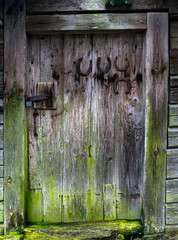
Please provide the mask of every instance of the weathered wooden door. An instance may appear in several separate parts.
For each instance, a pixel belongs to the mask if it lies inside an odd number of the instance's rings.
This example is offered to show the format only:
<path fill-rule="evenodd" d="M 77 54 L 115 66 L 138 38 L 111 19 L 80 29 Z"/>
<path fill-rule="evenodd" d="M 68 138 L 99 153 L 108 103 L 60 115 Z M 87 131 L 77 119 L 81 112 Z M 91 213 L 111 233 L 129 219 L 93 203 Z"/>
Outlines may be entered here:
<path fill-rule="evenodd" d="M 26 23 L 28 35 L 27 40 L 27 50 L 26 89 L 27 97 L 38 97 L 26 100 L 28 121 L 28 195 L 23 195 L 27 202 L 27 222 L 65 222 L 119 219 L 144 219 L 146 227 L 158 231 L 164 229 L 164 200 L 166 141 L 166 119 L 168 48 L 167 43 L 167 14 L 150 13 L 148 14 L 128 14 L 71 15 L 69 25 L 67 15 L 51 16 L 49 21 L 42 16 L 28 17 Z M 13 198 L 14 194 L 10 184 L 5 185 L 5 197 Z M 42 101 L 33 101 L 33 106 L 29 107 L 29 100 L 39 100 L 39 98 L 49 98 Z M 11 215 L 7 210 L 6 219 L 6 226 Z M 6 168 L 5 177 L 13 173 Z M 8 209 L 11 201 L 7 201 L 5 208 Z M 21 206 L 13 203 L 13 208 Z M 5 115 L 8 120 L 8 107 Z M 5 157 L 8 164 L 8 151 Z M 103 16 L 106 23 L 102 22 Z M 7 125 L 5 129 L 9 131 Z M 23 202 L 23 198 L 19 201 Z"/>
<path fill-rule="evenodd" d="M 63 222 L 93 220 L 114 219 L 118 218 L 125 219 L 140 219 L 140 196 L 142 191 L 143 175 L 144 132 L 143 109 L 143 84 L 144 80 L 143 73 L 144 60 L 143 53 L 143 45 L 144 33 L 136 33 L 122 32 L 120 33 L 90 34 L 67 34 L 44 36 L 35 36 L 29 37 L 28 52 L 28 95 L 36 95 L 49 94 L 51 88 L 56 88 L 52 93 L 55 100 L 53 104 L 56 109 L 51 109 L 50 100 L 35 104 L 33 108 L 29 108 L 28 114 L 29 124 L 29 174 L 30 198 L 29 221 L 38 221 Z M 92 63 L 92 72 L 83 77 L 78 70 L 81 56 L 83 58 L 80 67 L 81 73 L 85 73 Z M 118 75 L 115 81 L 128 78 L 128 82 L 124 81 L 114 82 L 114 74 Z M 108 67 L 109 72 L 102 74 L 100 68 L 104 71 Z M 115 61 L 121 69 L 116 69 Z M 109 58 L 111 62 L 111 67 L 109 71 Z M 34 213 L 34 208 L 39 213 Z"/>

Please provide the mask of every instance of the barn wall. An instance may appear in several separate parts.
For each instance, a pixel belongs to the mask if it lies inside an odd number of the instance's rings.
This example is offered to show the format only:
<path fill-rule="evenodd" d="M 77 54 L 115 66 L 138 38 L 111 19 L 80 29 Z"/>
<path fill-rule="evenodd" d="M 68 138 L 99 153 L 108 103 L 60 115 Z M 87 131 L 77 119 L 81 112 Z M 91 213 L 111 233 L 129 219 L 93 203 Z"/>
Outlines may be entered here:
<path fill-rule="evenodd" d="M 166 193 L 166 225 L 178 225 L 178 9 L 175 14 L 170 14 L 170 80 L 169 87 L 170 85 L 169 92 L 169 115 L 168 136 L 168 141 L 167 160 Z"/>

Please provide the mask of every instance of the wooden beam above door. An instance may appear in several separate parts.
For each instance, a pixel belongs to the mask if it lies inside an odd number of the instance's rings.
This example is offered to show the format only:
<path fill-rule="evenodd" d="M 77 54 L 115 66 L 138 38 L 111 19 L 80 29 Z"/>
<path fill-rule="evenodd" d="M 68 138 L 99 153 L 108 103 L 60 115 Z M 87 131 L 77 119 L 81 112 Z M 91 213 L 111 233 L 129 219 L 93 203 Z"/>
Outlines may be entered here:
<path fill-rule="evenodd" d="M 28 33 L 36 34 L 40 34 L 44 33 L 46 34 L 53 33 L 61 31 L 70 31 L 74 32 L 87 31 L 99 31 L 130 30 L 146 30 L 146 13 L 137 13 L 123 14 L 109 13 L 111 14 L 105 13 L 107 14 L 90 14 L 56 15 L 31 15 L 26 17 L 26 27 Z"/>

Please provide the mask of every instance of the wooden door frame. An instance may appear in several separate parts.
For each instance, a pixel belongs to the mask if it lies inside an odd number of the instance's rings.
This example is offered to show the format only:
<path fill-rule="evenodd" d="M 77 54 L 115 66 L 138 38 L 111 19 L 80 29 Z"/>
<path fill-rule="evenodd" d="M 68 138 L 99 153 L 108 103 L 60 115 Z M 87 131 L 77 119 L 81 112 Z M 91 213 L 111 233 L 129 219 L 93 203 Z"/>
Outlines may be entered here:
<path fill-rule="evenodd" d="M 48 34 L 64 31 L 84 32 L 90 30 L 106 31 L 133 30 L 146 31 L 145 48 L 145 66 L 144 71 L 145 87 L 144 91 L 146 99 L 145 104 L 145 141 L 144 145 L 145 149 L 144 162 L 144 186 L 142 200 L 142 216 L 145 227 L 145 232 L 149 233 L 158 232 L 163 232 L 165 225 L 165 187 L 166 165 L 167 125 L 168 83 L 168 71 L 169 67 L 168 46 L 168 13 L 153 13 L 109 14 L 105 13 L 88 15 L 86 19 L 85 14 L 71 15 L 59 15 L 43 16 L 45 15 L 26 16 L 26 11 L 25 0 L 17 0 L 17 5 L 14 9 L 13 0 L 5 1 L 4 8 L 4 78 L 5 84 L 4 99 L 5 103 L 4 108 L 4 219 L 5 233 L 14 230 L 22 230 L 25 223 L 26 205 L 28 170 L 27 166 L 28 162 L 28 147 L 27 120 L 25 103 L 26 87 L 26 73 L 27 47 L 26 34 Z M 104 18 L 106 24 L 100 24 Z"/>

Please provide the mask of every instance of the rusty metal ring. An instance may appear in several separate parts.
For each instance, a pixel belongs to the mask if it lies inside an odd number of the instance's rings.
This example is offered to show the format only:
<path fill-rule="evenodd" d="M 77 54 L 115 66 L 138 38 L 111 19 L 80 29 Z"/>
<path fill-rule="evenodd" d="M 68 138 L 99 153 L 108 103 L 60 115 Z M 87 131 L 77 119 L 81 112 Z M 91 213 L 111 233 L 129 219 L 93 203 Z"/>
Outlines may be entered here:
<path fill-rule="evenodd" d="M 104 74 L 108 72 L 109 72 L 109 71 L 111 68 L 111 61 L 110 57 L 107 57 L 108 64 L 106 68 L 104 69 L 105 70 L 101 69 L 100 65 L 101 59 L 99 56 L 97 59 L 97 68 L 100 73 Z"/>
<path fill-rule="evenodd" d="M 117 64 L 117 60 L 118 58 L 117 55 L 114 61 L 114 66 L 116 69 L 116 70 L 121 72 L 126 71 L 129 65 L 128 59 L 126 57 L 125 62 L 126 60 L 126 65 L 123 67 L 119 67 Z"/>
<path fill-rule="evenodd" d="M 80 65 L 83 59 L 83 57 L 79 58 L 77 61 L 76 68 L 76 72 L 77 72 L 79 76 L 88 76 L 92 71 L 92 60 L 90 60 L 89 68 L 88 69 L 85 73 L 81 72 Z"/>
<path fill-rule="evenodd" d="M 121 81 L 123 81 L 127 83 L 127 89 L 126 94 L 130 93 L 131 87 L 131 83 L 129 78 L 118 78 L 114 81 L 113 88 L 115 93 L 118 94 L 119 94 L 119 92 L 117 88 L 118 83 Z"/>

